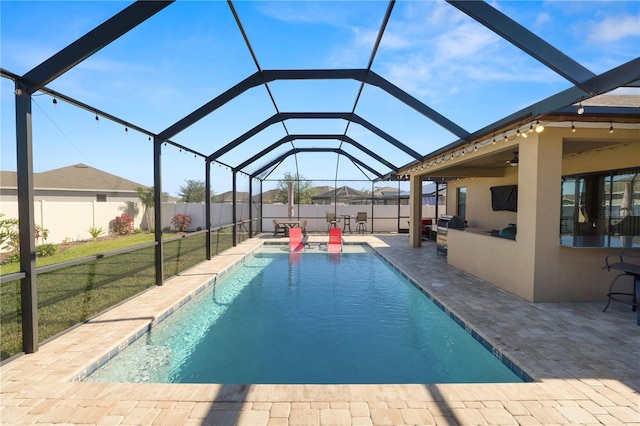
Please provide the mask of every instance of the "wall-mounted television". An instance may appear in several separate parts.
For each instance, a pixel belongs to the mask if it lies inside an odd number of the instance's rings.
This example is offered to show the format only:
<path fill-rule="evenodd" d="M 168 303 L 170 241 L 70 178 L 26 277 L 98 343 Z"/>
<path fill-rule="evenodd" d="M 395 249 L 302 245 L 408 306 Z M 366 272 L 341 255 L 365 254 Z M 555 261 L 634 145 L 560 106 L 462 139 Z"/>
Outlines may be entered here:
<path fill-rule="evenodd" d="M 490 187 L 491 195 L 491 203 L 493 211 L 508 211 L 517 212 L 517 185 L 507 185 L 505 186 L 500 186 Z"/>

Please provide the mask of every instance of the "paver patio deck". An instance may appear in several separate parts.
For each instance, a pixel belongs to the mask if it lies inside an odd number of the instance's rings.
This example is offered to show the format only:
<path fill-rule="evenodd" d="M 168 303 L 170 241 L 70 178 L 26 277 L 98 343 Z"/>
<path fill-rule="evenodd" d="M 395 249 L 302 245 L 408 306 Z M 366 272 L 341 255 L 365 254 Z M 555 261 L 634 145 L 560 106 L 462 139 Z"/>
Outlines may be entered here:
<path fill-rule="evenodd" d="M 345 240 L 366 242 L 536 380 L 532 383 L 491 384 L 363 385 L 250 385 L 94 383 L 71 381 L 168 310 L 266 240 L 259 238 L 250 239 L 173 279 L 161 287 L 154 288 L 43 345 L 37 353 L 20 357 L 0 367 L 0 425 L 45 424 L 63 424 L 272 425 L 404 425 L 511 424 L 534 425 L 571 424 L 640 425 L 640 326 L 635 325 L 635 314 L 626 306 L 616 304 L 603 313 L 601 303 L 529 303 L 448 265 L 442 256 L 437 256 L 434 244 L 427 241 L 422 248 L 409 248 L 406 235 L 345 236 Z M 311 236 L 310 241 L 326 240 L 327 236 Z"/>

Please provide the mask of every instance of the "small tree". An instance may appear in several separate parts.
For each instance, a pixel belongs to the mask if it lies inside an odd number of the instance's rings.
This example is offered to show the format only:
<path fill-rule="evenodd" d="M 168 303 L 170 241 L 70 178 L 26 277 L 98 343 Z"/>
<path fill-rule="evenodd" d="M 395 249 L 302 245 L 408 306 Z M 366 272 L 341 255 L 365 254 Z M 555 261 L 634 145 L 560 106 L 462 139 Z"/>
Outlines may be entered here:
<path fill-rule="evenodd" d="M 185 180 L 186 185 L 180 187 L 179 194 L 182 201 L 188 203 L 200 203 L 205 202 L 206 198 L 206 187 L 205 182 L 197 180 Z"/>
<path fill-rule="evenodd" d="M 155 192 L 153 187 L 137 187 L 137 192 L 140 199 L 142 203 L 145 208 L 145 215 L 147 223 L 147 230 L 151 230 L 151 225 L 150 210 L 154 208 L 155 204 Z"/>
<path fill-rule="evenodd" d="M 312 183 L 302 176 L 300 175 L 297 176 L 290 172 L 285 172 L 282 179 L 279 180 L 273 196 L 273 202 L 286 204 L 288 201 L 288 182 L 293 180 L 294 200 L 294 204 L 311 204 L 312 197 L 316 195 L 316 189 L 312 187 Z"/>

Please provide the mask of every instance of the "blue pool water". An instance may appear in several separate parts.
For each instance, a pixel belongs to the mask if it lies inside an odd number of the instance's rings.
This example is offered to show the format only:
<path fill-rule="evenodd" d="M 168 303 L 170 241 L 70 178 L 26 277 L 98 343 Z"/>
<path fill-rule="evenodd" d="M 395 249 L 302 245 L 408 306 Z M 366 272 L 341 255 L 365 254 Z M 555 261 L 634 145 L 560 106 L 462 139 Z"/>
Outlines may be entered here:
<path fill-rule="evenodd" d="M 346 383 L 434 383 L 517 382 L 523 381 L 420 291 L 371 251 L 360 246 L 345 246 L 350 252 L 334 255 L 319 251 L 290 256 L 279 248 L 272 248 L 247 259 L 244 265 L 197 296 L 86 379 L 90 381 L 176 383 L 283 383 L 295 384 Z"/>

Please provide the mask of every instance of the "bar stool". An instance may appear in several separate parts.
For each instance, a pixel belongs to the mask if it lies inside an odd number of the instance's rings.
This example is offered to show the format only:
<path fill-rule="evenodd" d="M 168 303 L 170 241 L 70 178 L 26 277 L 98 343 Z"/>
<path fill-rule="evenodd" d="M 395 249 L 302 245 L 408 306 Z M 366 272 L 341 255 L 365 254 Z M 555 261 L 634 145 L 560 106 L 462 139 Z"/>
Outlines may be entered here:
<path fill-rule="evenodd" d="M 348 227 L 349 233 L 352 233 L 352 231 L 350 227 L 350 220 L 351 216 L 347 214 L 343 215 L 342 214 L 343 220 L 343 233 L 345 233 Z"/>
<path fill-rule="evenodd" d="M 365 234 L 367 231 L 367 213 L 365 212 L 358 212 L 357 214 L 356 221 L 357 225 L 356 226 L 356 233 L 360 233 Z"/>

